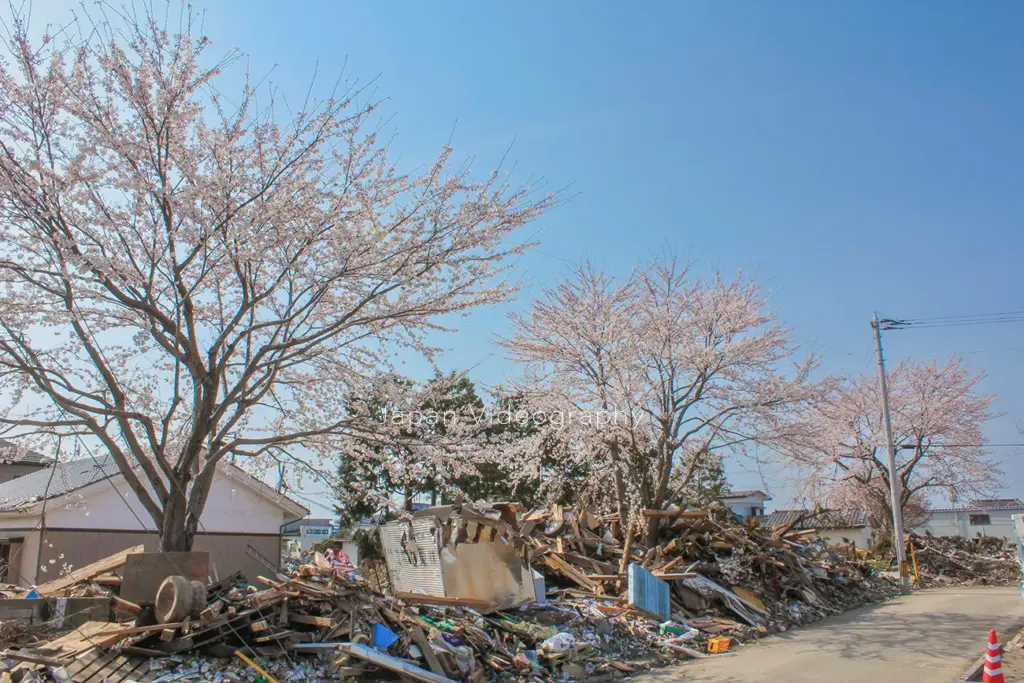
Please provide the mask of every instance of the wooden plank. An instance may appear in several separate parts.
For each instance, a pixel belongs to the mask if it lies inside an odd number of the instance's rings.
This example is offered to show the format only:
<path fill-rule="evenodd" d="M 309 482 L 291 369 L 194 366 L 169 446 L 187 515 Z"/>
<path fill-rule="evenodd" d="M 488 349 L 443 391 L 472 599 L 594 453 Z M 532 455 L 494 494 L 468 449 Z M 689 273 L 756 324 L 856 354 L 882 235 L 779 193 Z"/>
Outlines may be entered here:
<path fill-rule="evenodd" d="M 383 653 L 361 644 L 348 643 L 339 645 L 339 649 L 354 657 L 365 660 L 387 669 L 425 683 L 456 683 L 453 679 L 433 673 L 409 663 L 404 660 Z"/>
<path fill-rule="evenodd" d="M 5 650 L 0 655 L 0 657 L 13 659 L 18 661 L 47 666 L 60 666 L 60 661 L 51 657 L 47 657 L 40 654 L 20 652 L 18 651 Z"/>
<path fill-rule="evenodd" d="M 126 666 L 130 670 L 134 668 L 134 664 L 130 663 L 128 659 L 121 655 L 117 655 L 88 679 L 88 683 L 103 683 L 111 680 L 116 677 L 120 680 L 124 676 L 118 676 L 118 672 L 121 672 Z"/>
<path fill-rule="evenodd" d="M 109 679 L 109 683 L 122 683 L 125 681 L 136 681 L 141 680 L 142 676 L 149 671 L 149 660 L 144 657 L 132 657 L 127 659 L 127 664 L 118 671 L 117 674 Z"/>
<path fill-rule="evenodd" d="M 72 657 L 94 647 L 104 647 L 123 638 L 127 625 L 107 622 L 87 622 L 73 631 L 48 642 L 45 647 L 59 649 L 60 657 Z"/>
<path fill-rule="evenodd" d="M 646 517 L 651 518 L 674 519 L 705 519 L 710 517 L 710 510 L 687 510 L 667 511 L 663 510 L 643 509 L 642 514 Z"/>
<path fill-rule="evenodd" d="M 92 581 L 102 586 L 115 587 L 120 587 L 122 581 L 121 577 L 115 574 L 103 574 L 92 579 Z"/>
<path fill-rule="evenodd" d="M 408 626 L 407 630 L 416 644 L 419 646 L 432 672 L 438 675 L 447 677 L 448 673 L 443 667 L 439 659 L 430 644 L 422 628 L 417 624 L 413 623 Z"/>
<path fill-rule="evenodd" d="M 395 591 L 394 597 L 409 604 L 420 604 L 444 606 L 469 607 L 474 609 L 492 611 L 497 609 L 497 605 L 492 602 L 481 600 L 436 596 L 405 592 L 403 591 Z"/>
<path fill-rule="evenodd" d="M 545 555 L 542 559 L 550 567 L 585 588 L 598 593 L 603 592 L 600 584 L 589 579 L 581 572 L 570 565 L 559 557 L 552 555 Z"/>
<path fill-rule="evenodd" d="M 129 555 L 143 552 L 145 545 L 137 545 L 87 565 L 64 576 L 37 587 L 38 594 L 45 596 L 55 596 L 76 584 L 110 572 L 123 566 Z"/>
<path fill-rule="evenodd" d="M 334 622 L 332 618 L 328 617 L 313 616 L 309 615 L 293 614 L 289 616 L 289 621 L 292 623 L 311 625 L 321 627 L 328 627 L 332 626 Z"/>
<path fill-rule="evenodd" d="M 71 677 L 74 683 L 87 683 L 92 679 L 94 675 L 105 667 L 116 658 L 115 654 L 110 653 L 100 656 L 93 660 L 84 668 L 79 672 Z"/>
<path fill-rule="evenodd" d="M 70 664 L 66 668 L 67 673 L 73 677 L 79 673 L 101 656 L 98 652 L 94 650 L 86 653 L 78 657 Z"/>
<path fill-rule="evenodd" d="M 148 648 L 136 645 L 121 646 L 119 651 L 123 654 L 135 657 L 140 657 L 146 660 L 157 658 L 163 658 L 168 656 L 168 653 L 162 650 L 157 650 L 152 648 Z"/>

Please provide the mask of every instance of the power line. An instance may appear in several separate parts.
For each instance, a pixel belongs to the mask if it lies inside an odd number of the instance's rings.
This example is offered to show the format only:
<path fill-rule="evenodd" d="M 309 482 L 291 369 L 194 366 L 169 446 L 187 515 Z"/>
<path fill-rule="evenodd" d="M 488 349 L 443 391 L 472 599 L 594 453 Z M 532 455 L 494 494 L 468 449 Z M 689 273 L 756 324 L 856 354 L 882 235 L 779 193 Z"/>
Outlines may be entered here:
<path fill-rule="evenodd" d="M 961 444 L 955 443 L 951 444 L 943 443 L 936 443 L 932 444 L 927 444 L 922 447 L 927 448 L 935 448 L 939 447 L 950 448 L 984 448 L 1007 447 L 1024 447 L 1024 443 L 1015 443 Z M 901 450 L 909 450 L 916 449 L 916 446 L 908 445 L 902 445 L 898 447 Z"/>
<path fill-rule="evenodd" d="M 1013 317 L 1024 316 L 1024 311 L 1008 311 L 1006 312 L 976 314 L 967 314 L 950 316 L 928 317 L 913 318 L 907 320 L 918 322 L 930 322 L 943 321 L 960 320 L 981 318 L 1004 317 Z"/>
<path fill-rule="evenodd" d="M 878 321 L 882 330 L 914 329 L 928 329 L 932 328 L 1012 323 L 1024 322 L 1024 311 L 1010 311 L 1006 312 L 978 314 L 968 314 L 952 316 L 894 319 L 886 318 Z"/>

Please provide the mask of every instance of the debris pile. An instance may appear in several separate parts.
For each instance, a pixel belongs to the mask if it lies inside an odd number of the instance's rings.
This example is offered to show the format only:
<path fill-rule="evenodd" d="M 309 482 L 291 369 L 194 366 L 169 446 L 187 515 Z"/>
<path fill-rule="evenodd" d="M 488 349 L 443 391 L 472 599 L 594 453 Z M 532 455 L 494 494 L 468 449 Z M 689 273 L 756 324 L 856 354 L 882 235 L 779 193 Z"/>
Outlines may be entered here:
<path fill-rule="evenodd" d="M 911 535 L 909 541 L 913 548 L 913 558 L 921 587 L 942 586 L 1017 586 L 1021 580 L 1021 565 L 1015 549 L 999 537 L 966 538 L 957 536 L 945 537 Z"/>
<path fill-rule="evenodd" d="M 431 509 L 381 529 L 392 587 L 385 596 L 360 576 L 317 553 L 306 563 L 249 582 L 238 575 L 207 585 L 175 575 L 164 580 L 153 600 L 128 603 L 110 591 L 122 623 L 90 621 L 58 639 L 18 648 L 11 642 L 0 656 L 0 670 L 9 670 L 15 683 L 45 680 L 79 683 L 134 681 L 282 681 L 354 680 L 481 681 L 612 680 L 679 660 L 713 657 L 762 634 L 814 620 L 890 594 L 893 584 L 874 575 L 866 565 L 837 556 L 804 532 L 772 531 L 707 511 L 645 511 L 646 518 L 658 518 L 662 527 L 657 544 L 644 544 L 636 529 L 621 530 L 615 517 L 597 515 L 585 509 L 556 509 L 520 513 L 512 503 L 477 509 L 466 505 Z M 95 589 L 92 575 L 67 590 Z"/>
<path fill-rule="evenodd" d="M 671 614 L 726 617 L 746 623 L 745 634 L 781 630 L 821 618 L 891 594 L 892 583 L 876 576 L 868 564 L 839 555 L 814 538 L 814 529 L 795 532 L 785 527 L 775 531 L 763 528 L 753 521 L 737 525 L 726 512 L 717 517 L 709 510 L 686 511 L 671 509 L 664 511 L 645 510 L 643 515 L 661 519 L 663 543 L 649 547 L 640 543 L 636 534 L 617 535 L 614 516 L 597 517 L 584 510 L 532 513 L 524 518 L 523 530 L 534 546 L 534 566 L 551 577 L 576 584 L 576 589 L 626 600 L 627 569 L 632 562 L 670 584 Z"/>

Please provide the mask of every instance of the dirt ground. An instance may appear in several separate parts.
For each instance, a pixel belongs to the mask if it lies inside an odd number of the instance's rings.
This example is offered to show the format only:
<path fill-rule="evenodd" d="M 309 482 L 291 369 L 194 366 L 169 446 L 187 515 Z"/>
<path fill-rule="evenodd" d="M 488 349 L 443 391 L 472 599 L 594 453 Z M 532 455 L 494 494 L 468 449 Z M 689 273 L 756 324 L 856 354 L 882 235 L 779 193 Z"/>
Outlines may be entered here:
<path fill-rule="evenodd" d="M 1024 683 L 1024 642 L 1024 631 L 1021 631 L 1013 641 L 1007 644 L 1004 648 L 1002 656 L 1002 665 L 1004 677 L 1006 683 Z"/>

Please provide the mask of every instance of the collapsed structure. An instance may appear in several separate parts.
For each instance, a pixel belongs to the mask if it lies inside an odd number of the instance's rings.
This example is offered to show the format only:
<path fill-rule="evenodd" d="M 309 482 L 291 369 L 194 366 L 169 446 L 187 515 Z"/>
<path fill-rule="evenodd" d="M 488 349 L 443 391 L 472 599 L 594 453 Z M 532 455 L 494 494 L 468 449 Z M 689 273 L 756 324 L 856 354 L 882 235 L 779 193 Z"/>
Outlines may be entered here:
<path fill-rule="evenodd" d="M 876 574 L 866 561 L 832 551 L 806 531 L 768 530 L 751 521 L 739 525 L 725 512 L 667 510 L 642 513 L 662 518 L 663 542 L 647 547 L 633 531 L 620 529 L 615 519 L 582 508 L 521 511 L 512 503 L 485 507 L 462 505 L 430 509 L 382 528 L 382 543 L 390 574 L 390 586 L 372 587 L 365 579 L 315 553 L 288 572 L 246 579 L 237 575 L 207 584 L 180 576 L 168 577 L 152 600 L 129 601 L 118 595 L 119 577 L 111 572 L 126 565 L 128 553 L 80 570 L 39 597 L 59 602 L 71 595 L 90 595 L 113 608 L 113 623 L 95 617 L 57 639 L 29 628 L 9 635 L 2 665 L 16 682 L 50 680 L 90 683 L 101 681 L 265 680 L 411 679 L 420 681 L 485 680 L 541 681 L 559 678 L 610 680 L 679 660 L 711 657 L 760 635 L 823 617 L 890 594 L 894 583 Z"/>
<path fill-rule="evenodd" d="M 924 536 L 911 534 L 909 543 L 918 583 L 923 587 L 988 585 L 1017 586 L 1021 580 L 1021 564 L 1015 549 L 1001 537 L 989 537 L 967 538 L 956 536 L 946 537 Z"/>

